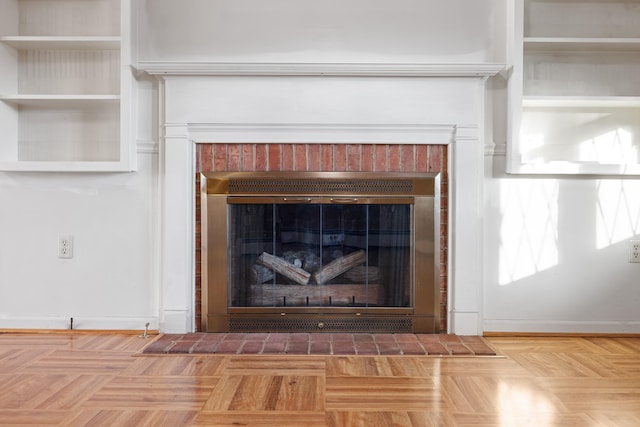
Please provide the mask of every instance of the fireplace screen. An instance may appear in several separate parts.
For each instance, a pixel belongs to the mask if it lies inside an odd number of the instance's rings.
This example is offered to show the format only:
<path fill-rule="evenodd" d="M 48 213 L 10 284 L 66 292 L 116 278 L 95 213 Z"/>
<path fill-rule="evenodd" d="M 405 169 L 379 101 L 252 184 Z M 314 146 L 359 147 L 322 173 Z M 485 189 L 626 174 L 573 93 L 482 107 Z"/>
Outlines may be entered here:
<path fill-rule="evenodd" d="M 412 241 L 412 198 L 390 200 L 349 197 L 279 197 L 266 204 L 263 197 L 232 197 L 227 200 L 230 205 L 229 264 L 229 307 L 409 307 L 411 303 Z"/>
<path fill-rule="evenodd" d="M 439 327 L 439 219 L 438 176 L 431 174 L 313 173 L 206 173 L 201 175 L 202 257 L 202 329 L 206 331 L 286 331 L 317 330 L 334 331 L 437 332 Z"/>

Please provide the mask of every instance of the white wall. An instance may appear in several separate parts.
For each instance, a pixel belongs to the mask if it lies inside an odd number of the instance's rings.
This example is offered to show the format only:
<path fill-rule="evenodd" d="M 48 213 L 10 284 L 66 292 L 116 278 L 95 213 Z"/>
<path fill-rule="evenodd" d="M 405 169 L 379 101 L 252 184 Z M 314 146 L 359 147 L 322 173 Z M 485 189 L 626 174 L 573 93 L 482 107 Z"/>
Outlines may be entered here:
<path fill-rule="evenodd" d="M 74 317 L 74 327 L 85 329 L 142 329 L 146 322 L 157 323 L 157 293 L 152 282 L 154 225 L 155 169 L 156 155 L 143 154 L 139 156 L 139 171 L 135 173 L 108 174 L 24 173 L 0 173 L 0 313 L 0 328 L 43 328 L 64 329 L 69 327 L 69 318 Z M 58 234 L 73 235 L 73 259 L 61 259 L 57 257 Z"/>
<path fill-rule="evenodd" d="M 56 174 L 0 173 L 0 328 L 67 328 L 70 316 L 78 328 L 139 329 L 149 320 L 156 327 L 159 323 L 161 269 L 158 260 L 158 160 L 153 147 L 157 139 L 154 113 L 155 88 L 144 82 L 138 120 L 138 140 L 150 145 L 139 152 L 139 171 L 125 174 Z M 499 148 L 497 156 L 486 157 L 485 170 L 483 322 L 484 331 L 577 331 L 640 332 L 640 264 L 626 263 L 626 240 L 640 234 L 640 185 L 637 180 L 504 176 L 504 159 Z M 506 0 L 395 0 L 333 0 L 324 3 L 307 0 L 188 0 L 138 0 L 140 61 L 304 62 L 491 63 L 505 61 Z M 499 75 L 490 81 L 488 145 L 495 141 L 503 152 L 505 139 L 504 81 Z M 58 260 L 56 244 L 59 232 L 74 235 L 75 257 L 71 260 Z M 542 234 L 545 225 L 551 229 L 551 235 Z M 520 245 L 533 252 L 515 250 Z"/>
<path fill-rule="evenodd" d="M 152 98 L 158 93 L 148 81 L 141 81 L 138 93 L 143 101 L 138 112 L 140 122 L 136 127 L 138 138 L 138 171 L 130 173 L 38 173 L 0 172 L 0 329 L 69 329 L 71 317 L 75 329 L 143 329 L 148 321 L 151 328 L 157 328 L 159 303 L 157 254 L 158 202 L 158 159 Z M 73 235 L 74 255 L 72 259 L 59 259 L 57 252 L 59 234 Z"/>
<path fill-rule="evenodd" d="M 504 62 L 504 49 L 493 49 L 503 36 L 504 0 L 323 0 L 194 0 L 177 2 L 173 0 L 139 0 L 140 32 L 146 36 L 140 38 L 140 61 L 286 62 L 338 63 L 377 62 L 430 62 L 459 63 Z"/>
<path fill-rule="evenodd" d="M 485 270 L 484 330 L 500 332 L 640 332 L 640 264 L 628 263 L 628 240 L 640 236 L 640 180 L 630 178 L 620 179 L 613 177 L 523 176 L 505 175 L 505 156 L 488 157 L 485 163 Z"/>

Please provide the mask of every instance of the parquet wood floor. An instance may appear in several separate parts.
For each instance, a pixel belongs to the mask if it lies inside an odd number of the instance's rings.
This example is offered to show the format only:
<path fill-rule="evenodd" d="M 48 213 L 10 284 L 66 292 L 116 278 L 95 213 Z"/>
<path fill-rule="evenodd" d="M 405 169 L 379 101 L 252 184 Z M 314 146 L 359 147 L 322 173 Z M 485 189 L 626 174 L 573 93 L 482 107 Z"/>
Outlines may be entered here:
<path fill-rule="evenodd" d="M 498 356 L 479 357 L 314 355 L 143 355 L 139 352 L 149 342 L 134 335 L 98 334 L 8 334 L 0 335 L 0 426 L 327 426 L 369 427 L 406 426 L 456 426 L 545 427 L 568 426 L 640 426 L 640 338 L 488 338 Z"/>

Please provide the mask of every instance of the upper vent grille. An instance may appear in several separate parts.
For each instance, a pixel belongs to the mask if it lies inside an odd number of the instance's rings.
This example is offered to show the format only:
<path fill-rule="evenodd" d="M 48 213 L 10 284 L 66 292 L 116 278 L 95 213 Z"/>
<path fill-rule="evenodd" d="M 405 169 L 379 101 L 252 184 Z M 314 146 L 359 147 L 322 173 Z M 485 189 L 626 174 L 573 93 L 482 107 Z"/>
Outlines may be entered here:
<path fill-rule="evenodd" d="M 232 178 L 229 182 L 229 194 L 243 193 L 274 194 L 282 193 L 291 194 L 388 194 L 392 195 L 407 194 L 413 194 L 413 182 L 409 179 L 328 179 L 260 179 L 244 178 L 240 179 Z"/>

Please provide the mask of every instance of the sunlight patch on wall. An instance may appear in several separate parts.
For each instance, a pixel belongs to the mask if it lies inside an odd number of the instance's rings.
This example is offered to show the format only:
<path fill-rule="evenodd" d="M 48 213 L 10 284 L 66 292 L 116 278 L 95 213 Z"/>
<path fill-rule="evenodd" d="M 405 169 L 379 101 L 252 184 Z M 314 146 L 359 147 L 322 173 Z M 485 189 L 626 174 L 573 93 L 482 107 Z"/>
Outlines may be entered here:
<path fill-rule="evenodd" d="M 545 160 L 544 156 L 540 155 L 540 153 L 536 154 L 537 151 L 545 146 L 545 135 L 542 133 L 523 133 L 521 137 L 524 142 L 522 150 L 522 156 L 523 160 L 527 163 L 543 163 Z"/>
<path fill-rule="evenodd" d="M 501 197 L 500 206 L 502 219 L 501 223 L 499 257 L 500 262 L 499 273 L 499 284 L 503 286 L 554 266 L 558 264 L 558 249 L 557 245 L 558 235 L 557 225 L 558 221 L 558 201 L 559 185 L 557 180 L 534 179 L 524 180 L 504 180 L 501 185 Z"/>
<path fill-rule="evenodd" d="M 640 186 L 637 181 L 627 180 L 599 180 L 596 185 L 597 191 L 596 214 L 597 222 L 596 247 L 600 249 L 633 237 L 640 233 L 640 196 Z"/>
<path fill-rule="evenodd" d="M 633 134 L 626 130 L 620 128 L 595 137 L 581 143 L 579 150 L 579 160 L 582 161 L 596 162 L 602 164 L 636 164 L 638 161 L 638 152 L 633 143 Z"/>

